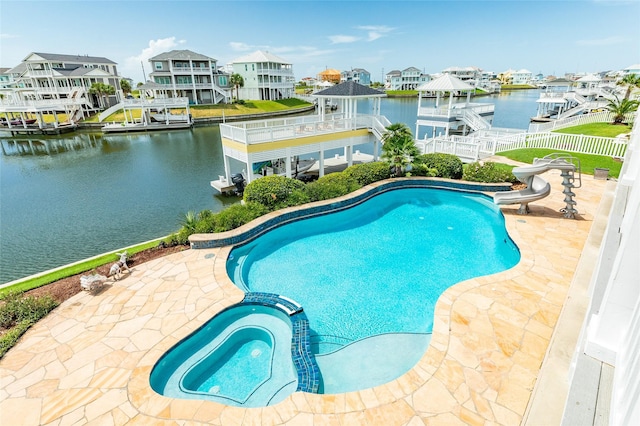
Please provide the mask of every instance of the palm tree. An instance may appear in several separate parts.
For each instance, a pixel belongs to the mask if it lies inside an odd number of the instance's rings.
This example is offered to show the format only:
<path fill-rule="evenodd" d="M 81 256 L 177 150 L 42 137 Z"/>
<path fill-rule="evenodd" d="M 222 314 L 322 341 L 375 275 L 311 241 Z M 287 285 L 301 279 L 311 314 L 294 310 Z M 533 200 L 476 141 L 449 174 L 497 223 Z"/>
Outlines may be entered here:
<path fill-rule="evenodd" d="M 131 85 L 128 80 L 123 79 L 123 80 L 120 81 L 120 86 L 122 90 L 125 95 L 131 92 L 131 89 L 132 91 Z"/>
<path fill-rule="evenodd" d="M 385 132 L 382 137 L 382 152 L 383 150 L 382 158 L 387 161 L 394 170 L 395 176 L 400 176 L 407 165 L 411 164 L 414 157 L 420 153 L 415 143 L 412 133 L 406 124 L 402 123 L 396 123 L 387 127 Z"/>
<path fill-rule="evenodd" d="M 113 86 L 99 82 L 97 83 L 93 83 L 89 89 L 89 93 L 94 94 L 98 97 L 98 100 L 101 108 L 104 108 L 104 99 L 105 95 L 111 95 L 115 94 L 115 89 Z"/>
<path fill-rule="evenodd" d="M 236 99 L 239 100 L 239 88 L 243 87 L 244 85 L 244 81 L 243 77 L 239 74 L 235 73 L 230 76 L 229 81 L 232 86 L 236 89 Z"/>
<path fill-rule="evenodd" d="M 629 99 L 631 93 L 634 88 L 640 88 L 640 76 L 633 74 L 628 74 L 622 79 L 617 82 L 618 85 L 622 85 L 627 87 L 624 99 Z"/>
<path fill-rule="evenodd" d="M 640 103 L 638 100 L 631 100 L 624 97 L 621 101 L 616 95 L 615 100 L 610 100 L 607 106 L 607 110 L 611 112 L 614 116 L 613 124 L 623 124 L 626 115 L 637 110 Z"/>

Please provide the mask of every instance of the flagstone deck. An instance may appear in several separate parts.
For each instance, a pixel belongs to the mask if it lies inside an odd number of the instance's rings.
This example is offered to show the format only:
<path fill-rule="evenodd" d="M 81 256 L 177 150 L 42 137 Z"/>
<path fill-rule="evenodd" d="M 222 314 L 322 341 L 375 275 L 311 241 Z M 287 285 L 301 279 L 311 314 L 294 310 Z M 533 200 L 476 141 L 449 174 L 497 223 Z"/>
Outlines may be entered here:
<path fill-rule="evenodd" d="M 0 424 L 187 424 L 338 425 L 368 424 L 417 426 L 427 424 L 518 425 L 522 420 L 606 183 L 586 176 L 582 188 L 575 190 L 580 219 L 564 220 L 558 210 L 563 206 L 559 171 L 544 174 L 554 187 L 550 196 L 531 205 L 532 215 L 516 215 L 517 205 L 503 207 L 508 229 L 523 254 L 519 265 L 502 273 L 466 281 L 448 289 L 437 302 L 432 343 L 420 362 L 410 372 L 387 384 L 361 391 L 334 395 L 295 393 L 276 406 L 246 409 L 224 406 L 213 402 L 172 399 L 158 395 L 150 388 L 148 378 L 154 364 L 166 350 L 223 308 L 240 301 L 243 295 L 226 277 L 224 261 L 230 248 L 189 250 L 134 267 L 132 272 L 94 296 L 84 293 L 74 296 L 29 330 L 12 350 L 0 361 Z"/>

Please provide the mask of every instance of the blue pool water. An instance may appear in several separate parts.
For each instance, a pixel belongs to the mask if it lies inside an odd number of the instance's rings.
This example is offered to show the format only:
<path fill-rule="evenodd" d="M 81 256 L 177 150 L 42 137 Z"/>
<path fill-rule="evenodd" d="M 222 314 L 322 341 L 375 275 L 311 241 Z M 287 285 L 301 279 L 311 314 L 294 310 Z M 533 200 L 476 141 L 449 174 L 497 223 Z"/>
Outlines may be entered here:
<path fill-rule="evenodd" d="M 297 389 L 297 375 L 291 359 L 291 325 L 287 316 L 272 308 L 261 306 L 235 306 L 217 315 L 166 353 L 155 365 L 150 377 L 151 387 L 157 392 L 166 396 L 187 399 L 206 399 L 229 405 L 251 407 L 266 406 L 280 401 Z"/>
<path fill-rule="evenodd" d="M 506 233 L 502 214 L 489 198 L 482 195 L 436 189 L 412 188 L 388 191 L 352 208 L 339 212 L 291 223 L 271 231 L 245 245 L 234 249 L 227 264 L 229 276 L 241 289 L 280 294 L 294 299 L 302 305 L 309 319 L 316 353 L 327 353 L 364 338 L 386 333 L 431 333 L 435 303 L 442 292 L 455 283 L 474 277 L 495 273 L 513 267 L 519 261 L 519 252 Z"/>
<path fill-rule="evenodd" d="M 507 234 L 502 214 L 488 196 L 429 188 L 396 188 L 374 196 L 360 204 L 341 211 L 292 222 L 269 231 L 248 243 L 232 250 L 227 263 L 227 271 L 237 285 L 252 295 L 273 294 L 280 302 L 291 299 L 304 309 L 303 313 L 241 303 L 220 313 L 165 354 L 152 370 L 150 381 L 153 389 L 165 396 L 212 400 L 231 405 L 254 407 L 275 404 L 297 389 L 305 390 L 312 373 L 319 372 L 319 382 L 312 392 L 338 393 L 370 388 L 393 380 L 412 368 L 421 358 L 429 345 L 436 301 L 447 288 L 469 278 L 500 272 L 513 266 L 519 261 L 519 252 Z M 312 356 L 299 358 L 294 330 L 298 333 L 302 323 L 310 328 Z M 302 374 L 297 365 L 317 366 Z"/>

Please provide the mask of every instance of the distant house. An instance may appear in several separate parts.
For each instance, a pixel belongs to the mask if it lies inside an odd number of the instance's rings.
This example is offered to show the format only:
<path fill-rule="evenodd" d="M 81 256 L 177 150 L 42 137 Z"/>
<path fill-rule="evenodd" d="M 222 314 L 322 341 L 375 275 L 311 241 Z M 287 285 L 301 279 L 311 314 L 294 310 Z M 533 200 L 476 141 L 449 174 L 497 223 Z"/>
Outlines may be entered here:
<path fill-rule="evenodd" d="M 511 74 L 512 80 L 511 84 L 516 85 L 528 85 L 532 84 L 533 76 L 532 72 L 525 69 L 520 69 L 522 70 L 515 71 Z"/>
<path fill-rule="evenodd" d="M 96 57 L 85 55 L 71 55 L 33 52 L 26 56 L 22 63 L 4 73 L 12 81 L 9 96 L 17 101 L 26 100 L 83 99 L 89 108 L 96 108 L 101 104 L 96 95 L 88 93 L 93 83 L 101 83 L 109 85 L 119 90 L 120 86 L 116 63 L 104 57 Z M 109 103 L 115 103 L 115 96 Z"/>
<path fill-rule="evenodd" d="M 326 81 L 331 83 L 336 84 L 340 83 L 341 79 L 341 75 L 340 71 L 336 69 L 329 68 L 317 74 L 317 78 L 318 82 Z"/>
<path fill-rule="evenodd" d="M 386 74 L 385 88 L 389 90 L 416 90 L 418 86 L 429 81 L 430 81 L 430 76 L 421 72 L 418 68 L 410 67 L 400 71 L 394 70 Z"/>
<path fill-rule="evenodd" d="M 640 76 L 640 64 L 635 64 L 623 69 L 622 72 L 623 76 L 633 74 L 637 76 Z"/>
<path fill-rule="evenodd" d="M 175 98 L 184 97 L 188 98 L 190 103 L 197 104 L 216 104 L 229 101 L 231 94 L 228 74 L 218 70 L 216 59 L 188 50 L 173 50 L 155 56 L 149 59 L 152 71 L 150 75 L 150 80 L 166 89 L 164 91 L 167 97 Z"/>
<path fill-rule="evenodd" d="M 443 74 L 450 74 L 465 82 L 474 86 L 477 86 L 482 70 L 479 68 L 469 66 L 471 67 L 449 67 L 442 71 Z"/>
<path fill-rule="evenodd" d="M 349 81 L 353 81 L 360 84 L 369 86 L 371 83 L 371 77 L 369 72 L 364 69 L 360 68 L 355 68 L 349 71 L 343 71 L 341 74 L 341 82 Z"/>
<path fill-rule="evenodd" d="M 233 72 L 242 75 L 244 82 L 244 86 L 238 90 L 240 99 L 268 100 L 276 100 L 290 98 L 295 95 L 295 78 L 292 67 L 292 64 L 284 59 L 270 53 L 262 51 L 256 51 L 256 52 L 236 59 L 231 62 L 233 68 Z"/>

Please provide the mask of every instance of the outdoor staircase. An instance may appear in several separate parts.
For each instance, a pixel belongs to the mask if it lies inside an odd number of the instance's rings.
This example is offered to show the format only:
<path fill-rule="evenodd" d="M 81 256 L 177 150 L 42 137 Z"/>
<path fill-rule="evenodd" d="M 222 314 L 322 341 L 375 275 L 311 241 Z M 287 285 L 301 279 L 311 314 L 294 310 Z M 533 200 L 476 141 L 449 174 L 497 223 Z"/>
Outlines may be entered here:
<path fill-rule="evenodd" d="M 473 131 L 486 130 L 491 128 L 491 124 L 485 119 L 472 109 L 463 109 L 460 117 L 464 123 L 468 125 Z"/>
<path fill-rule="evenodd" d="M 125 103 L 121 102 L 115 105 L 114 105 L 100 113 L 98 117 L 98 121 L 101 122 L 109 116 L 114 113 L 124 108 L 124 104 Z"/>

